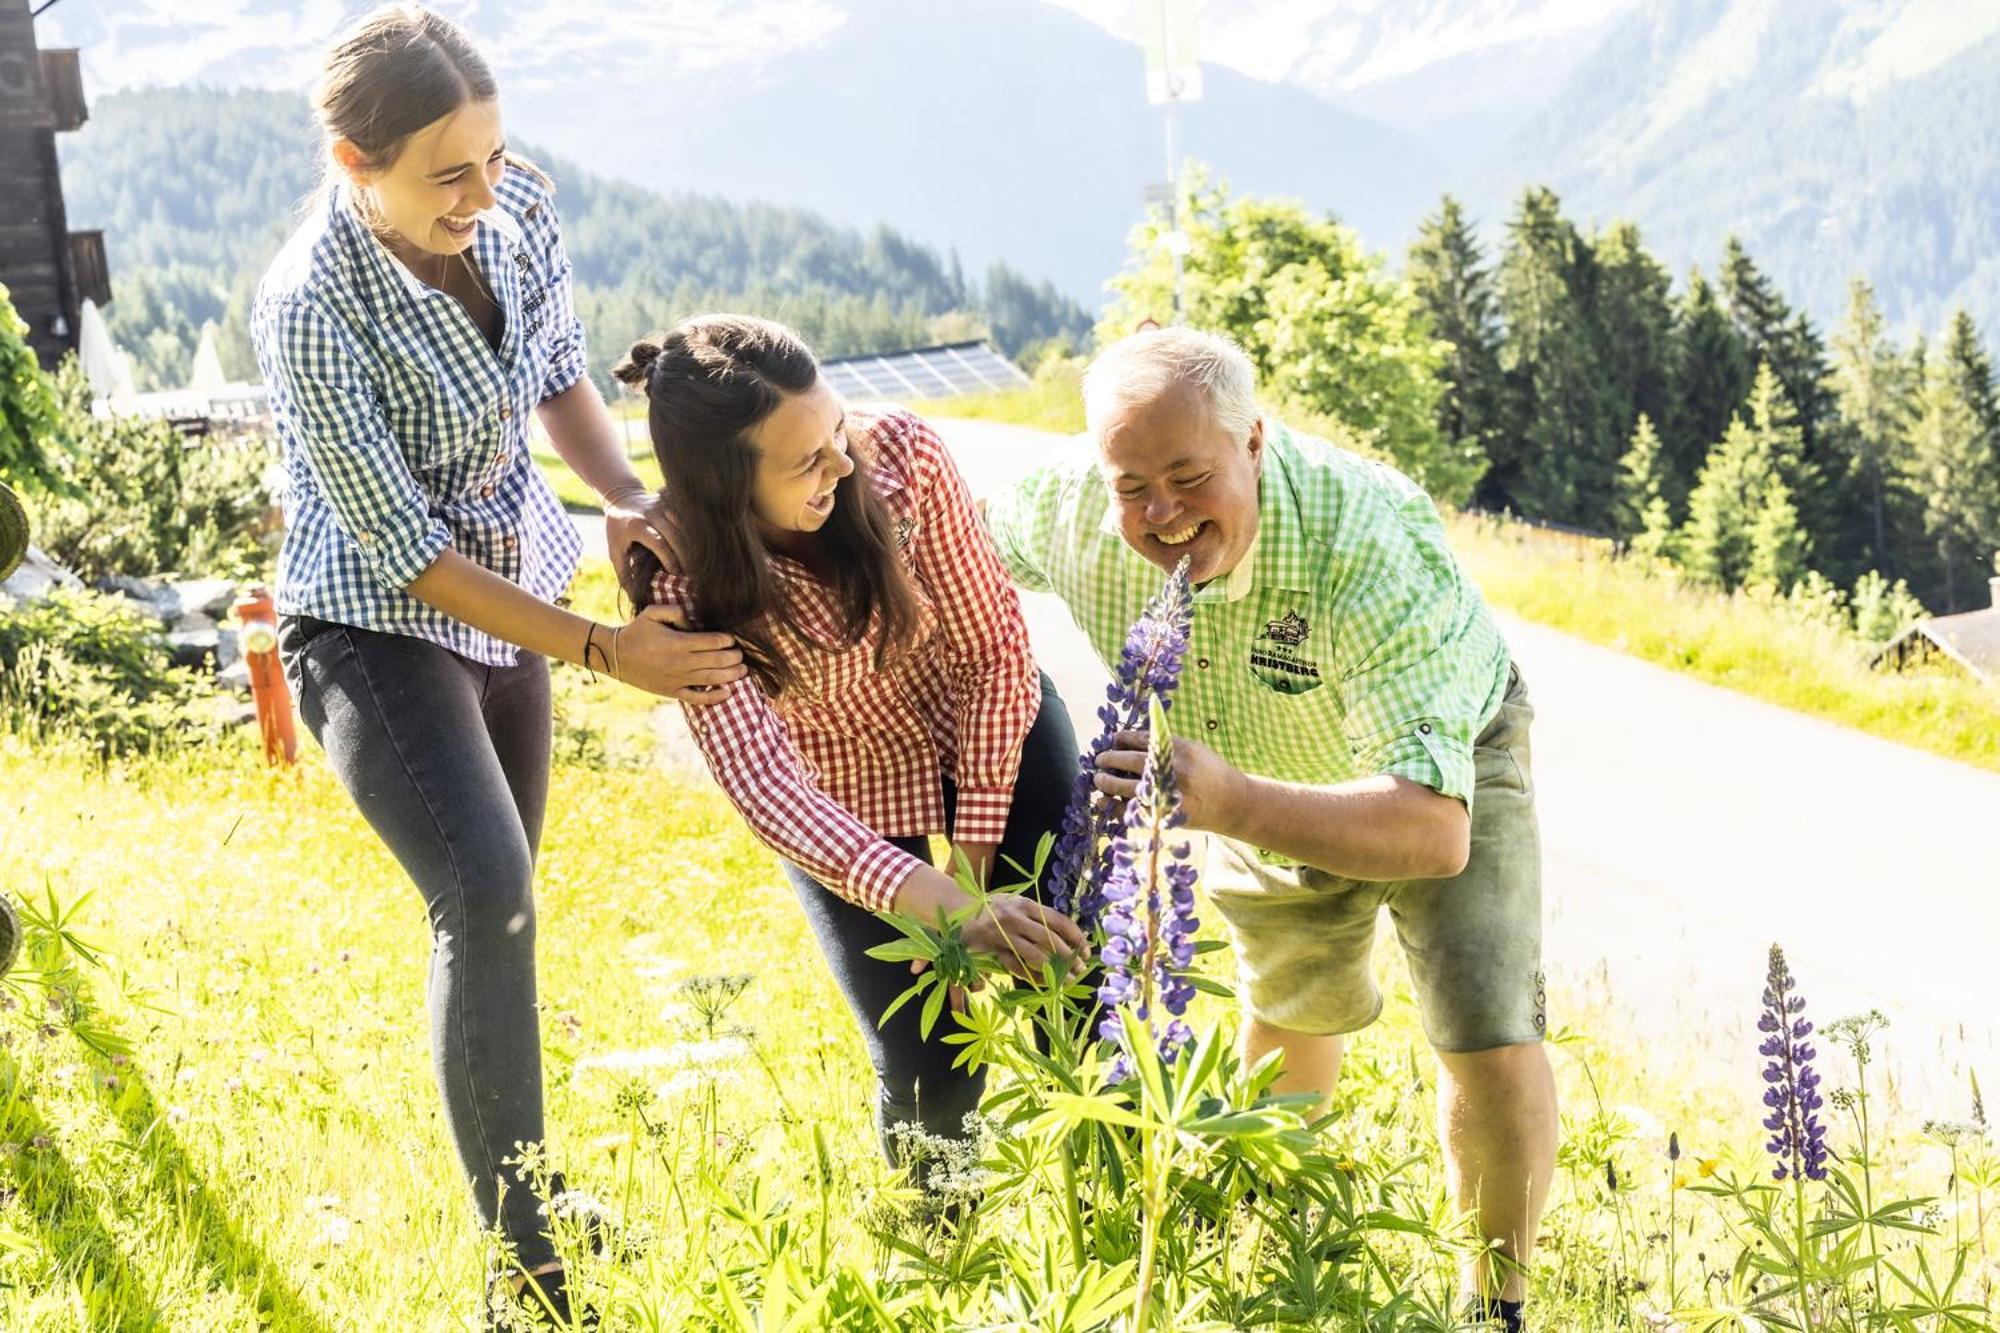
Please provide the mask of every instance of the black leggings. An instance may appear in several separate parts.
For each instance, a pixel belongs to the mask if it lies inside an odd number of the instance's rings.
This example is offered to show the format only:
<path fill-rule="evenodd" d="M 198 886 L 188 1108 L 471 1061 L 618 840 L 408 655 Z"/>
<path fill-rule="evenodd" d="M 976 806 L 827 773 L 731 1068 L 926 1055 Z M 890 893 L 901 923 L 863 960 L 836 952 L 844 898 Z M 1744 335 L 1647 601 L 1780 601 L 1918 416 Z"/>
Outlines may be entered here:
<path fill-rule="evenodd" d="M 984 1071 L 951 1067 L 962 1048 L 941 1042 L 952 1026 L 941 1021 L 927 1041 L 920 1033 L 920 1004 L 906 1004 L 884 1025 L 880 1015 L 915 981 L 904 962 L 886 962 L 867 956 L 868 948 L 904 937 L 890 923 L 830 891 L 789 861 L 785 868 L 838 983 L 852 1009 L 877 1077 L 877 1125 L 885 1154 L 892 1163 L 898 1161 L 892 1126 L 913 1121 L 929 1136 L 953 1139 L 965 1137 L 964 1118 L 978 1107 L 984 1088 Z M 1001 887 L 1021 879 L 1013 863 L 1032 871 L 1038 845 L 1045 835 L 1059 833 L 1079 755 L 1069 716 L 1049 677 L 1042 675 L 1042 705 L 1024 744 L 1007 824 L 990 882 Z M 892 838 L 894 845 L 928 862 L 927 837 Z M 949 779 L 943 779 L 948 827 L 954 815 L 955 789 Z"/>

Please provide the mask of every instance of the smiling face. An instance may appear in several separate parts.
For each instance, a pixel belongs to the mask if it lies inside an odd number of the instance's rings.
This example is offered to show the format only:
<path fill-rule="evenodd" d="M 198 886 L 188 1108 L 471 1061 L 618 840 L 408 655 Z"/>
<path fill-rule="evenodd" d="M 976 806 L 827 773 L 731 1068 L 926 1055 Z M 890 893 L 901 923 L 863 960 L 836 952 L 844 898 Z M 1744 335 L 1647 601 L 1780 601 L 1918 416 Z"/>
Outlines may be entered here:
<path fill-rule="evenodd" d="M 802 393 L 784 395 L 778 407 L 747 434 L 759 455 L 752 490 L 752 510 L 759 532 L 781 543 L 789 535 L 818 532 L 833 513 L 839 483 L 856 470 L 849 455 L 844 402 L 821 378 Z"/>
<path fill-rule="evenodd" d="M 406 263 L 426 255 L 453 255 L 470 248 L 476 233 L 476 215 L 495 205 L 495 190 L 506 170 L 504 140 L 497 100 L 473 100 L 412 134 L 388 166 L 372 169 L 358 146 L 345 138 L 334 142 L 335 159 L 356 185 L 369 191 L 374 210 L 392 234 L 386 240 Z"/>
<path fill-rule="evenodd" d="M 1127 543 L 1161 569 L 1171 571 L 1183 556 L 1191 558 L 1190 579 L 1198 585 L 1231 572 L 1244 557 L 1256 535 L 1263 440 L 1261 419 L 1253 426 L 1247 439 L 1233 437 L 1216 423 L 1207 395 L 1198 387 L 1178 382 L 1149 400 L 1132 404 L 1110 403 L 1093 412 L 1091 425 L 1098 447 L 1100 472 L 1116 507 L 1121 532 Z"/>

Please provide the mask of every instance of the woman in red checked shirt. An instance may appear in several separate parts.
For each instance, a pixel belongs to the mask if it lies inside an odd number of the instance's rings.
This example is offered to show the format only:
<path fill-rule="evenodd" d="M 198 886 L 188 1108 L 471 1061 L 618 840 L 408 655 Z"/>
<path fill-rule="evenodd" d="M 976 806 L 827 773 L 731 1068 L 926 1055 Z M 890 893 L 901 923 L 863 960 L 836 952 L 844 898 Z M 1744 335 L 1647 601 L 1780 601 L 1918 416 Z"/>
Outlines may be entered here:
<path fill-rule="evenodd" d="M 965 484 L 935 432 L 913 414 L 852 412 L 821 378 L 814 357 L 790 329 L 746 316 L 702 315 L 637 343 L 613 374 L 649 400 L 649 422 L 681 568 L 669 574 L 645 553 L 624 574 L 634 603 L 678 605 L 701 628 L 733 634 L 755 683 L 686 716 L 715 778 L 759 838 L 778 852 L 857 1020 L 879 1080 L 877 1118 L 885 1153 L 896 1162 L 895 1124 L 915 1121 L 929 1136 L 959 1138 L 982 1093 L 983 1074 L 951 1066 L 958 1049 L 921 1038 L 915 1004 L 879 1020 L 911 980 L 907 967 L 867 957 L 867 949 L 901 936 L 877 914 L 889 910 L 930 921 L 970 903 L 970 895 L 926 860 L 928 835 L 945 831 L 977 869 L 1033 867 L 1039 840 L 1059 828 L 1078 753 L 1064 707 L 1033 661 L 1016 594 L 982 530 Z M 1048 959 L 1080 959 L 1087 943 L 1073 921 L 1020 894 L 997 894 L 965 931 L 968 943 L 1035 977 Z"/>

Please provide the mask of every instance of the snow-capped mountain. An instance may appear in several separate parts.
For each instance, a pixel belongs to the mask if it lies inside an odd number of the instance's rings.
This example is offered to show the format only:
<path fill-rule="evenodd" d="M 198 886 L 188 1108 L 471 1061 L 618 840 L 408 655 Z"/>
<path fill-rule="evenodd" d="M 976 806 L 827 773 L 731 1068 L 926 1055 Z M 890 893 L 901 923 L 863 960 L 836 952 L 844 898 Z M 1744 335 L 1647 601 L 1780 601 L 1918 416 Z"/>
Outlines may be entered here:
<path fill-rule="evenodd" d="M 957 250 L 972 272 L 998 257 L 1093 302 L 1121 261 L 1147 185 L 1166 174 L 1161 117 L 1145 102 L 1143 60 L 1135 47 L 1075 14 L 1034 0 L 682 0 L 646 8 L 597 0 L 436 0 L 477 38 L 500 78 L 510 131 L 594 170 L 664 191 L 690 190 L 798 205 L 857 226 L 883 221 L 920 240 Z M 1399 246 L 1443 182 L 1442 166 L 1416 141 L 1296 87 L 1215 68 L 1208 97 L 1181 115 L 1181 147 L 1245 191 L 1291 195 L 1342 214 L 1378 247 Z M 44 40 L 82 45 L 86 72 L 96 89 L 150 82 L 246 84 L 303 90 L 350 6 L 332 1 L 214 0 L 191 14 L 173 0 L 68 0 L 45 20 Z"/>
<path fill-rule="evenodd" d="M 1454 164 L 1471 164 L 1493 150 L 1551 100 L 1609 27 L 1636 0 L 1217 0 L 1198 9 L 1198 40 L 1200 58 L 1267 80 L 1292 83 L 1423 139 L 1427 146 Z M 1055 0 L 1126 38 L 1138 36 L 1140 7 L 1154 0 Z"/>

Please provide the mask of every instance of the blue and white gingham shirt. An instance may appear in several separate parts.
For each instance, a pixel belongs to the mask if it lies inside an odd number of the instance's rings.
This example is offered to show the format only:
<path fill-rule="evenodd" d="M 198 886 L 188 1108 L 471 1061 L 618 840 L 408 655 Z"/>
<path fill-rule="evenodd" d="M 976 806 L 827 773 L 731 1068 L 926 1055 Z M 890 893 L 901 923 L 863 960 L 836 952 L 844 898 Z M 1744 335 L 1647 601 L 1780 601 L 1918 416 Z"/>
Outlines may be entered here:
<path fill-rule="evenodd" d="M 495 353 L 458 300 L 423 283 L 398 262 L 357 216 L 345 186 L 331 187 L 267 271 L 255 301 L 251 334 L 285 454 L 288 528 L 278 560 L 277 610 L 430 640 L 483 665 L 511 665 L 517 649 L 411 597 L 406 588 L 448 546 L 548 602 L 562 595 L 574 574 L 581 547 L 575 528 L 529 456 L 528 417 L 537 404 L 574 386 L 585 374 L 585 334 L 573 308 L 571 274 L 549 188 L 526 171 L 510 167 L 498 187 L 496 207 L 481 215 L 470 252 L 505 316 L 502 344 Z"/>

